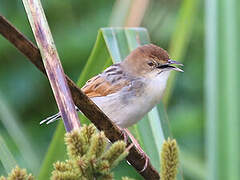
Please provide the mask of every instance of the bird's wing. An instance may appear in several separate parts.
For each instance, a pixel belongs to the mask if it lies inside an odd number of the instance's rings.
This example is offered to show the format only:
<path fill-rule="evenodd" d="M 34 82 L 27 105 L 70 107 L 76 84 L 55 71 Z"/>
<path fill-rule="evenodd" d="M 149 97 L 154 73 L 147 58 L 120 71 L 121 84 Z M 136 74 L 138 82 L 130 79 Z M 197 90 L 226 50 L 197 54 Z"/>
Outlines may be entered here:
<path fill-rule="evenodd" d="M 114 64 L 108 68 L 100 74 L 94 77 L 87 81 L 85 85 L 82 87 L 82 91 L 89 97 L 91 98 L 96 97 L 107 96 L 107 95 L 115 93 L 122 89 L 122 88 L 127 86 L 130 90 L 131 81 L 126 76 L 123 72 L 119 64 Z M 45 119 L 40 122 L 40 124 L 42 124 L 46 122 L 48 124 L 52 122 L 53 122 L 61 117 L 60 113 L 57 114 L 52 116 Z M 80 110 L 76 107 L 75 107 L 78 111 Z"/>
<path fill-rule="evenodd" d="M 129 85 L 130 83 L 130 81 L 123 77 L 125 76 L 122 74 L 116 73 L 121 71 L 115 71 L 111 70 L 115 67 L 111 67 L 110 65 L 110 67 L 103 72 L 103 73 L 96 76 L 87 81 L 85 85 L 82 88 L 83 92 L 90 98 L 95 97 L 107 96 L 108 95 L 116 92 L 120 90 L 124 87 Z"/>

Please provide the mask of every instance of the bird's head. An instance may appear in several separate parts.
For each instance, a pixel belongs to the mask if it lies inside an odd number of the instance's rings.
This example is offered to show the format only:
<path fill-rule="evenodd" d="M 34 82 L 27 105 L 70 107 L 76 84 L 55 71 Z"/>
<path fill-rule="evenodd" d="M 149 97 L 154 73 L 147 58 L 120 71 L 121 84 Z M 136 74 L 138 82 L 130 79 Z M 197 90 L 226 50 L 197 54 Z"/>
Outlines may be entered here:
<path fill-rule="evenodd" d="M 182 66 L 184 65 L 176 61 L 170 59 L 168 54 L 167 51 L 153 44 L 148 44 L 139 47 L 132 51 L 126 58 L 122 63 L 123 67 L 130 73 L 133 75 L 138 76 L 147 77 L 151 78 L 152 77 L 159 76 L 162 74 L 168 74 L 172 70 L 183 72 L 183 70 L 175 66 L 177 65 Z"/>

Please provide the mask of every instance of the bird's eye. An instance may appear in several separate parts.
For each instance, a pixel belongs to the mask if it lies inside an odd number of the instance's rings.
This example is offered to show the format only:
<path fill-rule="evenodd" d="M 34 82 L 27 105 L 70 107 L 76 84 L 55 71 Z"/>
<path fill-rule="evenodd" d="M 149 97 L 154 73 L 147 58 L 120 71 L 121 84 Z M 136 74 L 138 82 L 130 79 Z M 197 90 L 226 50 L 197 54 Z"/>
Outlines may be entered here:
<path fill-rule="evenodd" d="M 148 62 L 149 67 L 150 66 L 153 66 L 155 64 L 152 62 Z"/>

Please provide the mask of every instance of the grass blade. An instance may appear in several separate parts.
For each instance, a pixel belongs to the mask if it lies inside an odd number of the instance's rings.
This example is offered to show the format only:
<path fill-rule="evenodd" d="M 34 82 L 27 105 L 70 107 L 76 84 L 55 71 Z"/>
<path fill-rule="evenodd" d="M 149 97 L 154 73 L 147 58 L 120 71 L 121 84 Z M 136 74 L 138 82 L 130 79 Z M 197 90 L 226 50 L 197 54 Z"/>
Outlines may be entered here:
<path fill-rule="evenodd" d="M 239 6 L 239 1 L 235 0 L 230 1 L 226 0 L 218 1 L 214 0 L 206 1 L 206 61 L 205 82 L 207 120 L 206 127 L 207 128 L 206 135 L 207 147 L 208 179 L 239 179 L 240 175 L 239 166 L 240 168 L 240 157 L 239 153 L 240 147 L 239 139 L 240 131 L 239 116 L 240 114 L 238 109 L 239 105 L 239 88 L 240 90 L 239 81 L 238 58 L 240 55 L 239 49 L 240 45 L 239 36 L 239 30 L 240 24 L 238 18 L 240 13 L 237 9 Z"/>
<path fill-rule="evenodd" d="M 11 172 L 12 168 L 16 167 L 17 164 L 13 156 L 7 146 L 4 140 L 0 134 L 0 158 L 1 162 L 4 167 L 6 172 L 9 173 Z"/>
<path fill-rule="evenodd" d="M 207 176 L 206 173 L 205 163 L 201 160 L 198 158 L 195 157 L 197 156 L 188 151 L 184 149 L 184 150 L 181 151 L 180 156 L 180 162 L 184 172 L 185 173 L 187 177 L 194 177 L 195 180 L 201 180 L 206 179 Z"/>
<path fill-rule="evenodd" d="M 53 163 L 59 160 L 59 161 L 63 161 L 66 157 L 66 153 L 64 139 L 65 129 L 62 121 L 60 121 L 55 132 L 52 140 L 48 149 L 38 175 L 38 179 L 41 180 L 49 179 L 51 175 L 51 173 L 53 169 Z"/>
<path fill-rule="evenodd" d="M 198 13 L 197 9 L 199 2 L 199 0 L 193 0 L 195 1 L 189 0 L 183 0 L 181 6 L 179 13 L 181 15 L 179 15 L 175 29 L 175 31 L 172 36 L 170 43 L 169 49 L 169 53 L 171 56 L 171 58 L 183 63 L 184 59 L 183 58 L 189 44 L 190 39 L 192 32 L 193 26 Z M 165 106 L 168 102 L 171 95 L 174 84 L 176 74 L 174 71 L 170 76 L 168 82 L 167 88 L 163 99 Z"/>
<path fill-rule="evenodd" d="M 18 121 L 18 119 L 12 114 L 14 113 L 10 111 L 10 107 L 6 104 L 6 102 L 1 94 L 0 95 L 0 120 L 6 129 L 9 134 L 12 138 L 19 150 L 23 158 L 26 163 L 26 166 L 30 169 L 36 174 L 40 165 L 39 160 L 34 152 L 32 148 L 31 142 L 27 136 L 24 132 L 25 132 L 22 126 Z"/>

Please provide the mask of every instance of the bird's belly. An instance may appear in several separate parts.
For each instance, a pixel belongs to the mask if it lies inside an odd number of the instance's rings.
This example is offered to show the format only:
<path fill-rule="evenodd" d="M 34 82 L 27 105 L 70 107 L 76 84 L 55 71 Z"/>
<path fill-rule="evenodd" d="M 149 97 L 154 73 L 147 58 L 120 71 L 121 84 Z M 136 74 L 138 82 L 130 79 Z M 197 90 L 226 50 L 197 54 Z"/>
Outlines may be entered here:
<path fill-rule="evenodd" d="M 156 103 L 156 100 L 152 98 L 145 94 L 140 96 L 135 97 L 131 97 L 130 96 L 128 101 L 122 101 L 121 97 L 120 97 L 117 92 L 116 94 L 109 95 L 104 97 L 96 97 L 91 99 L 96 103 L 96 104 L 113 122 L 119 126 L 119 127 L 124 128 L 128 127 L 134 124 L 138 121 L 141 120 L 146 113 L 151 110 Z M 124 97 L 124 98 L 128 98 L 128 97 Z"/>
<path fill-rule="evenodd" d="M 164 78 L 157 78 L 154 80 L 144 84 L 137 82 L 132 83 L 132 90 L 130 91 L 126 88 L 119 92 L 115 93 L 102 97 L 97 97 L 91 98 L 103 112 L 115 123 L 121 128 L 125 128 L 130 126 L 134 124 L 138 121 L 142 119 L 144 115 L 152 109 L 160 100 L 163 94 L 166 84 L 169 73 L 168 72 Z"/>

